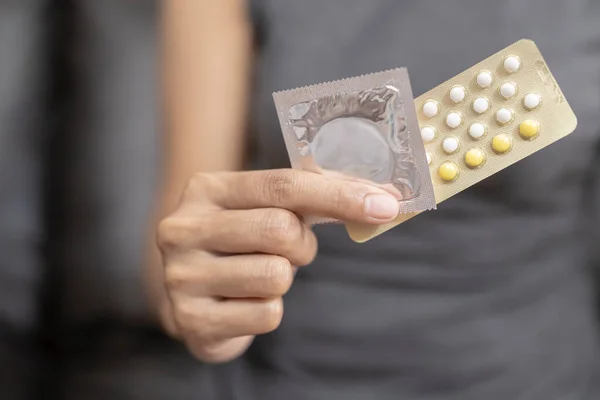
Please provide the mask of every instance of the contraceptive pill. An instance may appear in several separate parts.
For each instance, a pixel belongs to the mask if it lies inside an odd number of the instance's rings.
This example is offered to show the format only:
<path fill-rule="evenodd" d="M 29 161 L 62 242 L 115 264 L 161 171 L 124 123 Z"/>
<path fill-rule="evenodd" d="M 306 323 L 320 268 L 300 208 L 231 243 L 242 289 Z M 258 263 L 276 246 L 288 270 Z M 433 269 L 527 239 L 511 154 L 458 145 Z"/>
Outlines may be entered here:
<path fill-rule="evenodd" d="M 436 129 L 430 126 L 425 126 L 421 128 L 421 136 L 424 142 L 430 142 L 434 140 L 436 136 Z"/>
<path fill-rule="evenodd" d="M 461 102 L 465 99 L 466 95 L 466 88 L 462 85 L 456 85 L 451 88 L 449 94 L 450 100 L 454 103 L 459 103 Z"/>
<path fill-rule="evenodd" d="M 423 111 L 424 115 L 430 118 L 435 117 L 439 112 L 439 104 L 436 100 L 431 100 L 424 103 L 423 107 Z"/>
<path fill-rule="evenodd" d="M 505 99 L 510 99 L 516 95 L 517 93 L 517 87 L 515 83 L 513 82 L 505 82 L 500 86 L 499 91 L 500 95 Z"/>
<path fill-rule="evenodd" d="M 460 171 L 459 167 L 453 162 L 447 161 L 442 163 L 438 169 L 438 174 L 441 180 L 445 182 L 454 182 L 458 178 Z"/>
<path fill-rule="evenodd" d="M 519 125 L 519 133 L 521 137 L 527 140 L 531 140 L 537 137 L 540 132 L 540 125 L 538 121 L 532 119 L 528 119 L 524 121 Z"/>
<path fill-rule="evenodd" d="M 476 147 L 472 148 L 465 153 L 464 160 L 465 164 L 470 168 L 479 168 L 485 163 L 486 159 L 486 154 L 484 150 L 480 148 Z"/>
<path fill-rule="evenodd" d="M 463 118 L 460 112 L 452 111 L 446 116 L 446 124 L 449 128 L 454 129 L 461 125 L 462 123 Z"/>
<path fill-rule="evenodd" d="M 442 145 L 443 151 L 447 154 L 452 154 L 456 152 L 459 148 L 459 142 L 457 138 L 453 137 L 446 137 L 442 143 Z"/>
<path fill-rule="evenodd" d="M 509 123 L 514 119 L 514 115 L 512 110 L 507 108 L 501 108 L 496 112 L 495 116 L 497 123 L 501 125 L 505 125 Z"/>
<path fill-rule="evenodd" d="M 473 101 L 472 109 L 478 114 L 482 114 L 489 110 L 490 106 L 490 101 L 485 97 L 479 97 Z"/>
<path fill-rule="evenodd" d="M 523 102 L 524 107 L 530 110 L 536 109 L 541 103 L 541 96 L 535 93 L 529 93 L 524 97 Z"/>
<path fill-rule="evenodd" d="M 483 124 L 478 122 L 474 122 L 476 123 L 471 124 L 468 131 L 468 135 L 472 138 L 470 139 L 478 140 L 482 138 L 486 133 L 487 131 L 487 127 Z"/>
<path fill-rule="evenodd" d="M 511 74 L 516 72 L 520 69 L 521 63 L 520 58 L 514 55 L 510 55 L 504 59 L 503 66 L 506 71 Z"/>
<path fill-rule="evenodd" d="M 437 101 L 444 112 L 433 118 L 427 118 L 420 112 L 418 116 L 421 126 L 428 125 L 437 130 L 435 139 L 424 144 L 426 151 L 431 154 L 429 169 L 438 206 L 449 198 L 573 132 L 577 124 L 577 119 L 535 43 L 529 40 L 521 40 L 491 56 L 415 99 L 417 110 L 428 100 Z M 378 226 L 365 224 L 347 223 L 346 227 L 351 238 L 358 242 L 364 242 L 412 218 L 421 212 L 399 215 L 393 222 Z M 460 86 L 466 87 L 465 96 L 458 104 L 449 95 L 452 89 Z M 475 103 L 480 98 L 490 99 L 489 109 L 480 114 L 474 109 Z M 448 124 L 447 116 L 453 113 L 462 116 L 460 125 L 453 127 Z M 448 144 L 455 140 L 459 145 L 455 152 L 448 152 Z M 442 206 L 435 212 L 443 212 Z"/>
<path fill-rule="evenodd" d="M 493 151 L 497 154 L 504 154 L 508 152 L 512 147 L 512 138 L 508 135 L 503 133 L 499 133 L 501 134 L 496 135 L 492 138 L 491 147 Z"/>
<path fill-rule="evenodd" d="M 491 71 L 488 70 L 484 70 L 480 72 L 479 73 L 476 78 L 476 81 L 480 88 L 487 88 L 491 86 L 493 82 L 493 75 Z"/>

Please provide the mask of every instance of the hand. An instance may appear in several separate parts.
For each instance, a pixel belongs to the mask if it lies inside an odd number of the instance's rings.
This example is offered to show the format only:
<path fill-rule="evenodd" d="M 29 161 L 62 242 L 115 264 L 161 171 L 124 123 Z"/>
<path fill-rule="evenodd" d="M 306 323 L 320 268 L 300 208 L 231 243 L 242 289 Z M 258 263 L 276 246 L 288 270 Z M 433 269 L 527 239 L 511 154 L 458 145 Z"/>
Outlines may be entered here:
<path fill-rule="evenodd" d="M 343 181 L 312 173 L 287 169 L 270 171 L 197 174 L 189 183 L 182 196 L 178 209 L 159 224 L 158 243 L 162 253 L 165 270 L 165 281 L 173 324 L 171 329 L 197 358 L 207 362 L 222 362 L 237 357 L 249 346 L 254 336 L 272 331 L 279 326 L 283 313 L 282 297 L 290 288 L 294 275 L 294 268 L 312 263 L 317 251 L 317 240 L 311 229 L 303 221 L 301 215 L 315 215 L 342 220 L 378 224 L 387 223 L 398 215 L 398 200 L 382 189 L 362 183 Z"/>

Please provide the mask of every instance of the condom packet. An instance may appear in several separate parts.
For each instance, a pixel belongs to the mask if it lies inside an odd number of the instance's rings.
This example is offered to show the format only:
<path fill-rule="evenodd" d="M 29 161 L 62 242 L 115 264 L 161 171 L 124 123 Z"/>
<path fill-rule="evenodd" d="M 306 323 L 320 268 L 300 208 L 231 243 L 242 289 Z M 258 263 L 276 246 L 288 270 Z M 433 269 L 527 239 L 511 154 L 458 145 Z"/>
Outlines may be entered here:
<path fill-rule="evenodd" d="M 398 199 L 401 214 L 435 209 L 436 204 L 424 146 L 418 125 L 408 73 L 405 67 L 386 71 L 272 93 L 292 168 L 305 170 L 345 180 L 366 182 L 386 190 Z M 334 222 L 320 216 L 311 216 L 310 223 Z"/>
<path fill-rule="evenodd" d="M 424 143 L 437 204 L 562 138 L 573 132 L 577 124 L 577 119 L 535 43 L 524 38 L 461 73 L 415 99 L 422 139 Z M 364 242 L 371 239 L 419 214 L 415 212 L 399 215 L 394 222 L 379 226 L 351 223 L 345 224 L 349 235 L 355 242 Z"/>

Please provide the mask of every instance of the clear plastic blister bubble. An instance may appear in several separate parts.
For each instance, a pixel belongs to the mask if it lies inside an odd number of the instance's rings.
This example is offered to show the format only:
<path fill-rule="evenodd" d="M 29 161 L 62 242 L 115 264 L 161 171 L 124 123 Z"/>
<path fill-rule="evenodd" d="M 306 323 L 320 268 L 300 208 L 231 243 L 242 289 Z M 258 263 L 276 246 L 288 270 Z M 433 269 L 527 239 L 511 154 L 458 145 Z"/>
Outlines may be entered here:
<path fill-rule="evenodd" d="M 427 160 L 419 130 L 407 73 L 404 68 L 274 93 L 274 97 L 292 168 L 298 168 L 342 179 L 364 181 L 382 188 L 394 195 L 399 201 L 401 213 L 434 209 L 435 203 L 430 175 L 428 171 Z"/>

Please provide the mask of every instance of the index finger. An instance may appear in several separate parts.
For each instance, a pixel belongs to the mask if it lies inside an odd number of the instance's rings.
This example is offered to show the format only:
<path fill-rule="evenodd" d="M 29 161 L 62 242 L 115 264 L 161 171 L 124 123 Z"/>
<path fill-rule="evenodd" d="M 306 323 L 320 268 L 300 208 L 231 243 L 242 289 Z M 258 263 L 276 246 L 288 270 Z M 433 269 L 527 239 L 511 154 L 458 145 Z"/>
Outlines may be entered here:
<path fill-rule="evenodd" d="M 399 211 L 398 199 L 383 189 L 363 183 L 338 179 L 310 172 L 290 169 L 280 169 L 278 170 L 256 171 L 219 174 L 218 185 L 210 190 L 207 194 L 214 203 L 229 209 L 245 209 L 274 207 L 287 209 L 296 213 L 314 215 L 346 221 L 372 223 L 378 224 L 388 222 L 395 218 Z"/>

